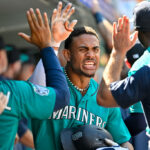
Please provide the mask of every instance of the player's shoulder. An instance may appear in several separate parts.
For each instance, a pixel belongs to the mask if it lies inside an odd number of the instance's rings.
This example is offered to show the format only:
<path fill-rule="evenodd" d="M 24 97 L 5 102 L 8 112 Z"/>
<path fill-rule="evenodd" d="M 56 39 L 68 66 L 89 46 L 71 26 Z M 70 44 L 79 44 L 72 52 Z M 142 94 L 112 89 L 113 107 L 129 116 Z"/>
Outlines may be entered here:
<path fill-rule="evenodd" d="M 150 62 L 150 58 L 149 60 L 150 54 L 148 50 L 146 50 L 142 56 L 137 60 L 135 62 L 129 71 L 128 76 L 135 74 L 134 73 L 145 65 L 148 65 Z"/>

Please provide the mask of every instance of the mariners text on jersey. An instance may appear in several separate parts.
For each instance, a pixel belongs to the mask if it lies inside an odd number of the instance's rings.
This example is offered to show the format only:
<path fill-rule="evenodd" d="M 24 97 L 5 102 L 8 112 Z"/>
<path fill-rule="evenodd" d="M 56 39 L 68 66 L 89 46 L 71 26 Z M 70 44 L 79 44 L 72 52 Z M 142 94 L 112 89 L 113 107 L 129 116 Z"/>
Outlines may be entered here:
<path fill-rule="evenodd" d="M 80 121 L 87 124 L 94 125 L 104 128 L 105 123 L 106 124 L 105 120 L 104 122 L 100 116 L 96 116 L 96 115 L 90 112 L 85 109 L 81 108 L 76 109 L 76 107 L 74 106 L 66 106 L 66 107 L 55 112 L 53 112 L 52 116 L 48 119 L 57 119 L 55 120 L 62 119 L 74 119 L 78 121 Z"/>

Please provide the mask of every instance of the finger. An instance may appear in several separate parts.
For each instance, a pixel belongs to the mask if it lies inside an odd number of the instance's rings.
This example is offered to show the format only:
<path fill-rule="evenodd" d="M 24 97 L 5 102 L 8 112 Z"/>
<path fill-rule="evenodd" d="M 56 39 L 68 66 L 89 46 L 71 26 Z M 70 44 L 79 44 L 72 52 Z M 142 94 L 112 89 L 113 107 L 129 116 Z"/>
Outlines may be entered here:
<path fill-rule="evenodd" d="M 66 19 L 69 19 L 71 16 L 75 11 L 75 7 L 72 7 L 68 14 L 67 13 Z"/>
<path fill-rule="evenodd" d="M 57 9 L 54 9 L 53 12 L 51 19 L 51 22 L 52 24 L 55 19 L 57 15 Z"/>
<path fill-rule="evenodd" d="M 117 146 L 119 145 L 115 142 L 109 139 L 105 138 L 104 140 L 107 145 L 112 146 Z"/>
<path fill-rule="evenodd" d="M 27 18 L 29 26 L 31 31 L 34 29 L 34 25 L 32 20 L 31 15 L 29 11 L 27 11 Z"/>
<path fill-rule="evenodd" d="M 2 100 L 2 102 L 5 108 L 5 104 L 7 100 L 7 97 L 3 94 L 1 98 Z"/>
<path fill-rule="evenodd" d="M 37 19 L 40 26 L 43 26 L 43 21 L 40 10 L 38 9 L 36 9 Z"/>
<path fill-rule="evenodd" d="M 57 8 L 57 17 L 60 17 L 61 15 L 62 6 L 62 2 L 59 2 Z"/>
<path fill-rule="evenodd" d="M 43 15 L 44 15 L 44 23 L 47 28 L 49 28 L 49 23 L 48 19 L 47 14 L 45 11 Z"/>
<path fill-rule="evenodd" d="M 125 33 L 128 35 L 130 35 L 130 27 L 129 18 L 126 17 L 125 21 L 126 21 Z"/>
<path fill-rule="evenodd" d="M 28 42 L 31 43 L 30 35 L 29 37 L 27 34 L 20 32 L 17 34 Z"/>
<path fill-rule="evenodd" d="M 31 18 L 35 27 L 38 28 L 39 28 L 39 26 L 36 15 L 35 14 L 33 9 L 31 7 L 29 12 L 31 16 Z M 33 27 L 33 29 L 34 29 L 34 28 Z"/>
<path fill-rule="evenodd" d="M 131 47 L 134 46 L 138 37 L 138 31 L 136 31 L 133 35 L 132 39 L 131 40 Z"/>
<path fill-rule="evenodd" d="M 118 21 L 117 30 L 118 32 L 122 30 L 122 18 L 119 18 Z"/>
<path fill-rule="evenodd" d="M 113 25 L 113 39 L 116 35 L 117 31 L 116 26 L 116 22 L 114 22 Z"/>
<path fill-rule="evenodd" d="M 67 6 L 66 4 L 66 6 L 62 11 L 61 17 L 66 18 L 67 14 L 69 11 L 72 5 L 70 2 Z"/>
<path fill-rule="evenodd" d="M 126 22 L 127 24 L 126 20 L 126 16 L 123 16 L 123 19 L 122 23 L 123 21 L 122 30 L 125 31 L 126 29 Z"/>
<path fill-rule="evenodd" d="M 73 20 L 68 26 L 68 30 L 73 31 L 74 27 L 77 23 L 77 20 Z"/>

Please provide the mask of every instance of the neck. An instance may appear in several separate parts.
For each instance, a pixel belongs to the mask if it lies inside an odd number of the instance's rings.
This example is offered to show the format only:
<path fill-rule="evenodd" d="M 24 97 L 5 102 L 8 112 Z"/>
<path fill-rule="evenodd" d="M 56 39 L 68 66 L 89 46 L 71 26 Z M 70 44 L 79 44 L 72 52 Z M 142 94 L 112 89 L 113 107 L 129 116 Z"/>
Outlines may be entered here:
<path fill-rule="evenodd" d="M 79 75 L 73 71 L 70 67 L 68 68 L 69 67 L 65 68 L 66 73 L 69 79 L 73 84 L 75 86 L 81 89 L 88 89 L 89 85 L 90 79 L 89 77 L 85 77 L 84 75 Z"/>

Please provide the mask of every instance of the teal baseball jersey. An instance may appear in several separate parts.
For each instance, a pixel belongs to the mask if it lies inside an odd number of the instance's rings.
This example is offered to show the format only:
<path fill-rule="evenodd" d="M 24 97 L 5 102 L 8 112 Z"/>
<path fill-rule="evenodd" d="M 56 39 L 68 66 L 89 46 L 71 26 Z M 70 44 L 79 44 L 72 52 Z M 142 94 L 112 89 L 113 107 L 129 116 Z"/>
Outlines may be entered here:
<path fill-rule="evenodd" d="M 70 104 L 62 109 L 52 113 L 51 117 L 48 119 L 43 121 L 35 119 L 32 119 L 32 128 L 36 150 L 62 150 L 61 146 L 60 135 L 62 129 L 67 128 L 75 127 L 81 125 L 89 124 L 98 126 L 107 129 L 112 135 L 114 139 L 114 141 L 120 144 L 129 141 L 130 137 L 131 137 L 128 130 L 125 125 L 122 119 L 120 111 L 120 108 L 105 108 L 97 104 L 96 97 L 98 88 L 98 84 L 92 79 L 91 78 L 89 88 L 87 92 L 83 97 L 80 92 L 68 81 L 70 92 L 71 97 L 70 98 Z"/>
<path fill-rule="evenodd" d="M 150 62 L 150 46 L 144 53 L 133 65 L 128 74 L 128 76 L 130 76 L 136 73 L 136 71 L 137 71 L 142 67 L 145 65 L 148 65 Z M 130 113 L 143 113 L 143 110 L 141 102 L 139 102 L 135 104 L 130 107 L 129 108 Z"/>
<path fill-rule="evenodd" d="M 42 119 L 48 119 L 51 115 L 53 111 L 55 103 L 55 99 L 56 95 L 54 89 L 52 88 L 48 88 L 36 85 L 34 85 L 31 83 L 23 81 L 14 81 L 8 80 L 10 81 L 0 81 L 0 92 L 2 92 L 6 95 L 9 90 L 10 92 L 10 96 L 8 104 L 8 107 L 12 108 L 9 110 L 5 109 L 3 113 L 0 116 L 0 150 L 12 150 L 13 148 L 16 133 L 18 128 L 18 124 L 19 120 L 23 117 L 25 118 Z"/>

